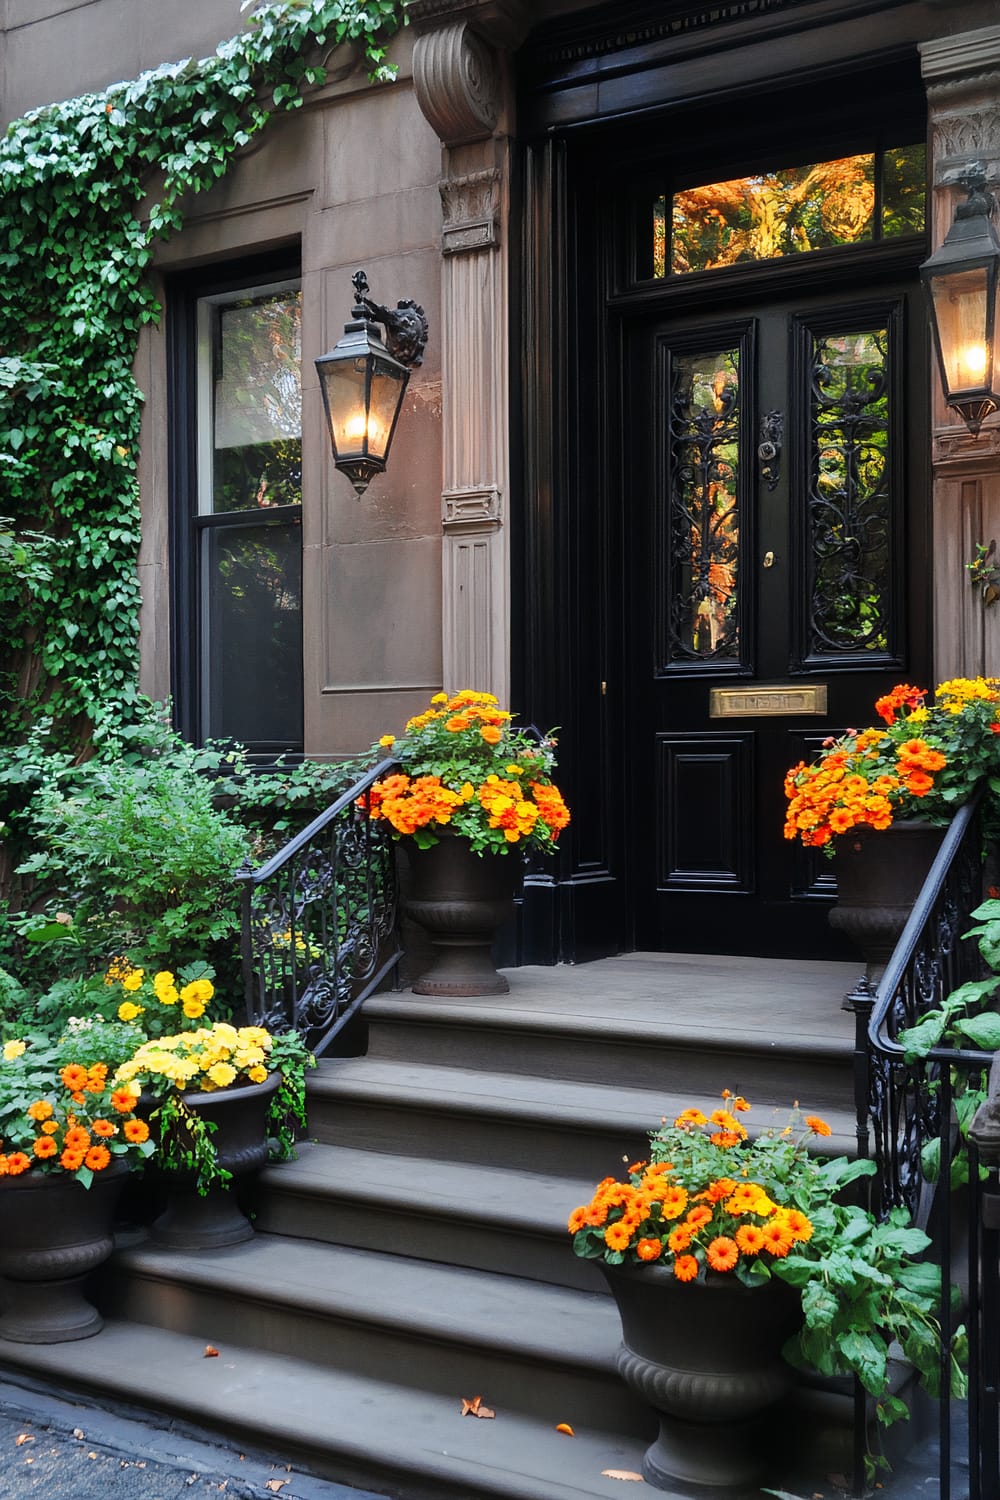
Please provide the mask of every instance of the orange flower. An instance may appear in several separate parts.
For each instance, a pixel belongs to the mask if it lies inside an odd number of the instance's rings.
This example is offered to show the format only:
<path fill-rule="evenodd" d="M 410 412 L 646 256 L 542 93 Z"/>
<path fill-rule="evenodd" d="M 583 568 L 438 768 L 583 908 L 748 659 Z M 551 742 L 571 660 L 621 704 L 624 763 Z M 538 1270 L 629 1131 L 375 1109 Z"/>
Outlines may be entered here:
<path fill-rule="evenodd" d="M 728 1272 L 737 1264 L 739 1257 L 738 1244 L 732 1239 L 725 1236 L 719 1236 L 711 1241 L 706 1250 L 706 1257 L 710 1268 L 718 1272 Z"/>
<path fill-rule="evenodd" d="M 502 733 L 500 729 L 494 725 L 486 724 L 481 727 L 480 732 L 481 737 L 487 744 L 494 745 L 498 743 L 502 737 Z"/>
<path fill-rule="evenodd" d="M 679 1127 L 700 1126 L 707 1124 L 707 1118 L 699 1109 L 691 1108 L 682 1112 L 682 1114 L 675 1118 L 674 1125 Z"/>
<path fill-rule="evenodd" d="M 131 1113 L 135 1103 L 134 1094 L 128 1089 L 119 1089 L 112 1093 L 110 1102 L 114 1110 L 119 1113 Z"/>
<path fill-rule="evenodd" d="M 143 1119 L 132 1119 L 125 1122 L 123 1128 L 124 1137 L 132 1144 L 141 1144 L 149 1138 L 149 1127 Z"/>
<path fill-rule="evenodd" d="M 85 1157 L 85 1166 L 91 1170 L 97 1172 L 105 1169 L 111 1161 L 111 1156 L 107 1147 L 102 1145 L 91 1146 Z"/>
<path fill-rule="evenodd" d="M 745 1224 L 740 1226 L 736 1233 L 735 1237 L 738 1248 L 746 1255 L 757 1255 L 765 1246 L 765 1240 L 763 1232 L 758 1226 L 751 1224 Z"/>
<path fill-rule="evenodd" d="M 87 1130 L 79 1126 L 74 1126 L 65 1133 L 63 1146 L 71 1151 L 84 1151 L 91 1145 L 91 1136 Z"/>
<path fill-rule="evenodd" d="M 14 1176 L 19 1175 L 29 1169 L 31 1165 L 31 1160 L 24 1152 L 14 1152 L 6 1157 L 7 1173 Z"/>
<path fill-rule="evenodd" d="M 688 1194 L 684 1188 L 677 1186 L 669 1186 L 665 1192 L 661 1201 L 661 1216 L 665 1219 L 676 1219 L 685 1211 L 688 1201 Z"/>
<path fill-rule="evenodd" d="M 32 1154 L 37 1158 L 41 1160 L 54 1156 L 58 1149 L 55 1143 L 49 1135 L 41 1135 L 34 1142 L 32 1148 Z"/>
<path fill-rule="evenodd" d="M 118 1127 L 111 1122 L 105 1119 L 95 1119 L 92 1123 L 92 1130 L 94 1135 L 105 1139 L 114 1137 L 117 1133 Z M 126 1135 L 128 1128 L 126 1125 Z"/>
<path fill-rule="evenodd" d="M 61 1069 L 60 1076 L 65 1088 L 72 1093 L 83 1091 L 88 1081 L 88 1070 L 77 1064 L 70 1064 Z"/>
<path fill-rule="evenodd" d="M 712 1144 L 725 1149 L 729 1149 L 739 1145 L 745 1134 L 735 1131 L 719 1131 L 710 1136 L 710 1140 Z"/>
<path fill-rule="evenodd" d="M 795 1242 L 807 1242 L 813 1236 L 813 1225 L 807 1216 L 799 1210 L 795 1209 L 780 1210 L 774 1217 L 780 1220 L 788 1230 Z"/>
<path fill-rule="evenodd" d="M 711 1209 L 703 1204 L 690 1210 L 687 1215 L 685 1222 L 695 1231 L 703 1227 L 710 1222 L 713 1216 Z"/>
<path fill-rule="evenodd" d="M 717 1203 L 730 1196 L 735 1191 L 737 1184 L 732 1178 L 722 1178 L 710 1183 L 703 1196 L 711 1203 Z"/>
<path fill-rule="evenodd" d="M 639 1240 L 635 1248 L 637 1257 L 644 1262 L 650 1262 L 657 1259 L 662 1251 L 662 1244 L 659 1239 L 645 1238 Z"/>
<path fill-rule="evenodd" d="M 573 1210 L 568 1219 L 568 1228 L 570 1233 L 574 1234 L 587 1225 L 589 1221 L 588 1216 L 588 1210 L 586 1206 L 582 1206 Z M 126 1125 L 126 1136 L 128 1133 L 128 1125 Z M 127 1122 L 131 1124 L 140 1122 Z"/>
<path fill-rule="evenodd" d="M 793 1237 L 786 1225 L 776 1219 L 773 1219 L 763 1227 L 761 1232 L 764 1240 L 764 1247 L 774 1256 L 779 1258 L 786 1256 L 794 1243 Z"/>
<path fill-rule="evenodd" d="M 675 1260 L 673 1270 L 676 1278 L 684 1283 L 694 1280 L 698 1273 L 698 1261 L 692 1254 L 678 1256 Z"/>
<path fill-rule="evenodd" d="M 685 1223 L 675 1227 L 668 1237 L 668 1247 L 675 1254 L 688 1250 L 690 1246 L 693 1233 L 689 1225 Z"/>
<path fill-rule="evenodd" d="M 60 1127 L 58 1121 L 54 1119 L 50 1119 L 43 1122 L 40 1127 L 42 1132 L 47 1135 L 52 1135 L 58 1132 Z"/>
<path fill-rule="evenodd" d="M 808 1129 L 818 1136 L 824 1137 L 828 1137 L 832 1135 L 832 1130 L 829 1124 L 817 1116 L 812 1115 L 804 1117 L 804 1122 Z"/>
<path fill-rule="evenodd" d="M 42 1100 L 38 1100 L 29 1105 L 26 1112 L 30 1119 L 40 1122 L 49 1119 L 53 1113 L 53 1107 L 48 1101 Z"/>
<path fill-rule="evenodd" d="M 60 1159 L 61 1166 L 68 1172 L 77 1172 L 84 1164 L 85 1152 L 77 1150 L 64 1149 L 61 1154 Z"/>
<path fill-rule="evenodd" d="M 612 1251 L 623 1251 L 627 1249 L 633 1233 L 628 1226 L 619 1221 L 611 1224 L 604 1231 L 605 1242 Z"/>

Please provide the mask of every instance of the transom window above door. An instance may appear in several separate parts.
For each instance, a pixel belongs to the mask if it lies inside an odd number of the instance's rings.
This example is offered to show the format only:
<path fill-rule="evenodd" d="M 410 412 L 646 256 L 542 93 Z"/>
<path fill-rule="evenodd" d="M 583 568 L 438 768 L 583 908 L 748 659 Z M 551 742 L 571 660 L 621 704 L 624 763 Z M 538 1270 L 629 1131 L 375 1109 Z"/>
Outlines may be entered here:
<path fill-rule="evenodd" d="M 722 181 L 698 182 L 653 193 L 640 212 L 637 276 L 641 280 L 669 280 L 693 273 L 896 239 L 925 232 L 925 146 L 913 144 L 754 173 Z"/>

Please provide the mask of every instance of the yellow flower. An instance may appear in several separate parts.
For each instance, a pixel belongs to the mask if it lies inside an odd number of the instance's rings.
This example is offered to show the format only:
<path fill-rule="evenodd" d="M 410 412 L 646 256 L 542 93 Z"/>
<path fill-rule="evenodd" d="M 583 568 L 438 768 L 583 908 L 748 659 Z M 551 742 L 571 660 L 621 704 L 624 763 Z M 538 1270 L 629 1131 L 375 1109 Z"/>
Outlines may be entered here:
<path fill-rule="evenodd" d="M 443 704 L 448 702 L 448 696 L 443 692 L 434 695 L 430 700 L 432 704 Z"/>
<path fill-rule="evenodd" d="M 196 1001 L 206 1003 L 214 997 L 214 987 L 208 979 L 198 979 L 184 986 L 180 992 L 180 999 L 185 1004 L 189 1001 Z"/>
<path fill-rule="evenodd" d="M 120 1004 L 117 1012 L 119 1019 L 125 1022 L 130 1022 L 138 1018 L 144 1011 L 144 1007 L 138 1005 L 131 1001 L 125 1001 Z"/>
<path fill-rule="evenodd" d="M 142 987 L 145 972 L 141 969 L 134 969 L 121 980 L 122 988 L 128 992 L 134 992 L 138 990 Z"/>
<path fill-rule="evenodd" d="M 5 1043 L 3 1049 L 3 1054 L 4 1060 L 9 1061 L 13 1060 L 20 1056 L 25 1052 L 27 1044 L 21 1040 L 12 1040 Z"/>
<path fill-rule="evenodd" d="M 182 1007 L 184 1015 L 189 1019 L 198 1019 L 204 1014 L 205 1008 L 204 1003 L 197 999 L 189 998 L 183 1002 Z"/>
<path fill-rule="evenodd" d="M 255 1065 L 248 1070 L 248 1077 L 254 1083 L 261 1083 L 265 1081 L 268 1075 L 266 1068 L 260 1065 Z"/>
<path fill-rule="evenodd" d="M 391 734 L 386 734 L 381 736 L 378 742 L 379 746 L 385 748 L 391 748 L 395 743 L 395 736 Z"/>
<path fill-rule="evenodd" d="M 161 990 L 168 990 L 173 988 L 175 983 L 175 978 L 172 972 L 168 971 L 159 971 L 154 975 L 153 982 L 154 991 L 158 997 Z"/>
<path fill-rule="evenodd" d="M 224 1088 L 231 1084 L 237 1077 L 236 1070 L 229 1063 L 219 1062 L 208 1069 L 207 1076 L 217 1087 Z"/>

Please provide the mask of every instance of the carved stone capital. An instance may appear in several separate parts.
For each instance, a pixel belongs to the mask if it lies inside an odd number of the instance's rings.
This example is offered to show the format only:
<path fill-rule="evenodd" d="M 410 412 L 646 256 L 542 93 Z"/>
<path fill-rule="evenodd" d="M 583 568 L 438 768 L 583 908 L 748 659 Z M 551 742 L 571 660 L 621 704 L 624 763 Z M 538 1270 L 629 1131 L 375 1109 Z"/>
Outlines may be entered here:
<path fill-rule="evenodd" d="M 499 219 L 501 175 L 498 168 L 489 168 L 479 172 L 443 180 L 439 185 L 443 209 L 442 254 L 449 255 L 495 247 L 500 243 Z"/>
<path fill-rule="evenodd" d="M 527 0 L 404 0 L 405 14 L 418 35 L 459 22 L 469 22 L 481 36 L 498 46 L 511 50 L 520 45 L 533 21 Z"/>
<path fill-rule="evenodd" d="M 498 125 L 502 102 L 502 81 L 500 67 L 492 49 L 467 22 L 458 22 L 419 36 L 414 49 L 413 67 L 416 96 L 421 110 L 443 143 L 450 146 L 462 144 L 489 137 Z"/>
<path fill-rule="evenodd" d="M 1000 26 L 925 42 L 921 47 L 921 66 L 927 89 L 933 148 L 933 182 L 937 188 L 953 185 L 972 160 L 984 163 L 988 181 L 995 186 L 1000 180 Z"/>
<path fill-rule="evenodd" d="M 488 531 L 498 529 L 501 519 L 501 504 L 499 491 L 493 487 L 445 490 L 442 495 L 442 524 L 446 532 L 466 531 Z"/>

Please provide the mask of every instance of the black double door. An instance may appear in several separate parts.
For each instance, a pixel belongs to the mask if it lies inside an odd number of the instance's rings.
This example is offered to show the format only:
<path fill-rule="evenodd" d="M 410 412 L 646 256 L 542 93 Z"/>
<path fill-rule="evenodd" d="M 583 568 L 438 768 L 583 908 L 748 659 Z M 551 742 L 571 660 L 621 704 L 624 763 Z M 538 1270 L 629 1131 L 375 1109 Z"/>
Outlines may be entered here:
<path fill-rule="evenodd" d="M 714 313 L 710 296 L 697 311 L 646 310 L 622 323 L 625 463 L 623 469 L 626 700 L 623 756 L 628 797 L 626 843 L 636 948 L 797 955 L 839 953 L 825 918 L 835 887 L 829 862 L 783 837 L 785 771 L 843 728 L 872 723 L 874 700 L 900 679 L 926 684 L 930 573 L 921 431 L 926 403 L 922 310 L 910 282 L 752 297 Z"/>

